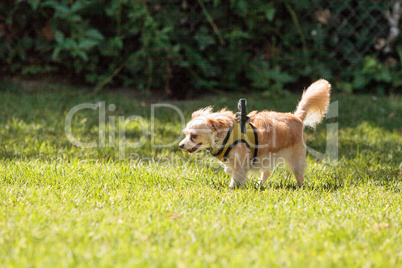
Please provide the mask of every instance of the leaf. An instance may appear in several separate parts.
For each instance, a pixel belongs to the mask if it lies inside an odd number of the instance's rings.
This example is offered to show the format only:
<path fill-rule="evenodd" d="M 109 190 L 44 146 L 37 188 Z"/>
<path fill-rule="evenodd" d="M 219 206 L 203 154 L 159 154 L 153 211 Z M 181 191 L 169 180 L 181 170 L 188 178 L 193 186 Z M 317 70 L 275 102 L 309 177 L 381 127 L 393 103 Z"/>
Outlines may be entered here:
<path fill-rule="evenodd" d="M 207 28 L 205 27 L 201 27 L 199 31 L 195 34 L 194 39 L 197 41 L 199 49 L 202 50 L 203 50 L 209 46 L 214 44 L 216 43 L 214 38 L 210 35 Z"/>
<path fill-rule="evenodd" d="M 250 65 L 247 72 L 247 77 L 253 81 L 252 86 L 259 88 L 266 88 L 274 84 L 278 88 L 282 88 L 283 84 L 289 82 L 294 81 L 294 77 L 287 73 L 281 71 L 279 65 L 271 69 L 270 70 L 269 65 L 267 61 L 254 60 Z"/>
<path fill-rule="evenodd" d="M 83 59 L 85 61 L 89 60 L 88 59 L 87 53 L 85 51 L 79 50 L 74 50 L 76 51 L 72 51 L 71 54 L 71 55 L 75 57 L 79 57 Z"/>
<path fill-rule="evenodd" d="M 174 27 L 170 25 L 165 27 L 161 30 L 161 33 L 166 34 L 172 32 L 173 28 Z"/>
<path fill-rule="evenodd" d="M 370 81 L 370 78 L 369 78 L 365 76 L 359 71 L 357 71 L 354 76 L 353 84 L 354 88 L 361 89 L 365 87 Z"/>
<path fill-rule="evenodd" d="M 52 59 L 53 61 L 57 61 L 58 59 L 58 57 L 61 51 L 61 47 L 56 47 L 53 52 L 52 55 Z"/>
<path fill-rule="evenodd" d="M 77 23 L 82 21 L 83 20 L 81 16 L 79 15 L 71 15 L 73 16 L 69 16 L 68 19 L 70 19 L 72 22 Z"/>
<path fill-rule="evenodd" d="M 392 82 L 392 76 L 390 70 L 388 68 L 382 67 L 380 71 L 376 72 L 374 76 L 377 81 L 388 82 Z"/>
<path fill-rule="evenodd" d="M 220 2 L 220 0 L 213 0 L 213 7 L 216 8 L 219 6 Z"/>
<path fill-rule="evenodd" d="M 270 21 L 271 23 L 271 20 L 272 22 L 275 16 L 276 10 L 276 9 L 272 7 L 268 9 L 267 9 L 265 13 L 265 15 L 269 22 Z"/>
<path fill-rule="evenodd" d="M 55 38 L 56 42 L 60 44 L 64 42 L 64 34 L 61 32 L 60 31 L 56 31 L 55 34 Z"/>
<path fill-rule="evenodd" d="M 205 76 L 210 77 L 216 76 L 219 72 L 218 67 L 212 66 L 210 62 L 206 59 L 199 53 L 197 53 L 197 51 L 187 47 L 185 51 L 186 55 L 187 58 L 190 65 L 194 65 L 201 69 L 202 72 Z"/>
<path fill-rule="evenodd" d="M 51 6 L 56 9 L 55 17 L 67 17 L 71 12 L 69 8 L 68 7 L 61 4 L 57 4 L 56 3 L 52 4 L 49 4 L 49 6 Z"/>
<path fill-rule="evenodd" d="M 100 33 L 100 31 L 94 28 L 92 28 L 88 30 L 87 29 L 86 36 L 96 40 L 104 40 L 104 36 Z"/>
<path fill-rule="evenodd" d="M 345 92 L 350 94 L 353 93 L 353 84 L 349 82 L 340 82 L 338 83 L 337 84 L 337 88 L 338 88 Z"/>
<path fill-rule="evenodd" d="M 287 73 L 281 71 L 279 66 L 276 66 L 276 67 L 269 71 L 268 70 L 270 78 L 281 83 L 285 83 L 289 82 L 294 81 L 294 77 Z"/>
<path fill-rule="evenodd" d="M 252 82 L 252 86 L 258 88 L 265 88 L 269 87 L 270 84 L 269 73 L 268 74 L 269 67 L 268 63 L 264 61 L 258 62 L 255 59 L 250 65 L 247 71 L 247 78 L 248 78 L 253 81 Z"/>
<path fill-rule="evenodd" d="M 22 49 L 27 50 L 33 46 L 33 39 L 28 36 L 29 35 L 24 35 L 20 40 L 20 44 L 21 48 L 24 48 Z"/>
<path fill-rule="evenodd" d="M 236 10 L 238 14 L 242 17 L 245 17 L 247 15 L 248 9 L 248 4 L 246 0 L 239 0 L 238 2 L 237 0 Z"/>
<path fill-rule="evenodd" d="M 130 33 L 132 35 L 137 35 L 140 31 L 140 27 L 133 25 L 135 26 L 133 26 L 128 29 L 128 33 Z"/>
<path fill-rule="evenodd" d="M 331 16 L 331 13 L 329 9 L 324 9 L 326 10 L 318 10 L 314 12 L 314 14 L 316 18 L 321 24 L 326 25 L 328 22 Z"/>
<path fill-rule="evenodd" d="M 179 54 L 181 47 L 181 45 L 180 44 L 176 44 L 172 46 L 172 53 L 175 54 Z"/>
<path fill-rule="evenodd" d="M 376 71 L 377 69 L 377 62 L 375 58 L 376 57 L 370 56 L 366 56 L 362 72 L 365 73 L 372 73 Z"/>
<path fill-rule="evenodd" d="M 190 66 L 188 62 L 189 61 L 180 61 L 179 66 L 184 68 L 188 68 Z"/>
<path fill-rule="evenodd" d="M 28 2 L 29 5 L 31 5 L 32 9 L 35 10 L 39 7 L 41 0 L 27 0 L 25 1 L 18 1 L 18 3 L 23 2 Z"/>
<path fill-rule="evenodd" d="M 70 9 L 72 13 L 73 12 L 76 12 L 83 8 L 84 7 L 83 4 L 78 1 L 77 1 L 73 3 Z"/>
<path fill-rule="evenodd" d="M 99 41 L 87 39 L 84 39 L 83 41 L 78 44 L 78 48 L 81 49 L 85 50 L 89 50 L 95 47 L 99 44 Z"/>
<path fill-rule="evenodd" d="M 102 47 L 102 48 L 100 51 L 101 54 L 105 56 L 113 56 L 118 57 L 121 49 L 123 48 L 123 42 L 121 38 L 122 37 L 116 37 L 111 39 Z"/>
<path fill-rule="evenodd" d="M 250 39 L 252 36 L 248 33 L 236 28 L 229 33 L 231 34 L 227 34 L 226 33 L 225 38 L 232 39 L 230 40 L 236 41 L 240 39 Z"/>
<path fill-rule="evenodd" d="M 63 42 L 62 47 L 67 50 L 72 50 L 76 48 L 77 46 L 77 45 L 76 41 L 71 38 L 68 38 Z"/>

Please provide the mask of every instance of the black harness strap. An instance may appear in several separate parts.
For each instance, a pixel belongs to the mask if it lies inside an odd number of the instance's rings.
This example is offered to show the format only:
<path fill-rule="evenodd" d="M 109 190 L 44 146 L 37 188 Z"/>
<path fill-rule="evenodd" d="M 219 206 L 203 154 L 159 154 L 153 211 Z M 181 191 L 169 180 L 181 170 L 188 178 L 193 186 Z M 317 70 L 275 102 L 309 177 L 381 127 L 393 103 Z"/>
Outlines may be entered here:
<path fill-rule="evenodd" d="M 257 156 L 258 152 L 258 137 L 256 128 L 250 123 L 250 119 L 247 115 L 246 110 L 246 99 L 240 99 L 238 104 L 238 108 L 236 114 L 236 123 L 229 130 L 222 144 L 220 149 L 217 153 L 212 155 L 222 161 L 226 161 L 229 154 L 233 147 L 239 143 L 245 143 L 248 148 L 253 152 L 253 157 L 252 161 L 254 162 Z M 234 140 L 238 137 L 231 137 L 233 132 L 235 136 L 239 135 L 240 139 Z M 251 131 L 253 132 L 253 138 L 250 137 Z M 229 139 L 231 143 L 228 147 L 227 145 Z M 252 142 L 254 146 L 250 146 L 249 142 Z"/>

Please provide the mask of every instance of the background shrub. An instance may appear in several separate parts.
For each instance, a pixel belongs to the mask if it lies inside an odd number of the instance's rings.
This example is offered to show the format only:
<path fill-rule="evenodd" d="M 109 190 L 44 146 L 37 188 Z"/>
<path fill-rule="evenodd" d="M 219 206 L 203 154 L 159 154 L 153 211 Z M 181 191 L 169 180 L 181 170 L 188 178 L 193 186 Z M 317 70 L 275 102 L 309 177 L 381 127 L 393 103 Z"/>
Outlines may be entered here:
<path fill-rule="evenodd" d="M 383 94 L 395 92 L 402 84 L 401 60 L 402 50 L 399 37 L 392 41 L 386 40 L 391 27 L 385 15 L 388 10 L 392 16 L 393 1 L 314 1 L 204 0 L 136 1 L 122 0 L 115 1 L 95 0 L 91 1 L 69 0 L 13 0 L 0 3 L 0 59 L 2 63 L 2 72 L 10 75 L 19 74 L 36 76 L 40 74 L 67 74 L 71 80 L 92 85 L 96 92 L 109 85 L 116 86 L 133 87 L 145 94 L 157 89 L 172 97 L 186 98 L 205 90 L 258 90 L 266 95 L 283 93 L 283 89 L 300 89 L 321 76 L 336 82 L 339 89 L 348 92 L 375 92 Z"/>

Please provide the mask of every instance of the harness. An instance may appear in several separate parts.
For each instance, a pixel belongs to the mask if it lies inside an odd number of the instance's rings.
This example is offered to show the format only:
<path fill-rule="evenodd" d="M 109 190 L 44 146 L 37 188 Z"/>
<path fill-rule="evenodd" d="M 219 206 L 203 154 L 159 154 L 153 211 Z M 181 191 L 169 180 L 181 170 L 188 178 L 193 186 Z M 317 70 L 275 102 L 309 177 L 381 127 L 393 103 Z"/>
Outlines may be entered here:
<path fill-rule="evenodd" d="M 211 154 L 219 160 L 223 162 L 227 161 L 227 157 L 233 147 L 239 143 L 245 143 L 248 148 L 252 151 L 253 157 L 253 162 L 254 162 L 258 152 L 258 139 L 257 132 L 254 126 L 250 123 L 250 119 L 247 115 L 246 110 L 246 99 L 240 99 L 238 103 L 238 108 L 237 108 L 235 124 L 230 128 L 224 140 L 220 150 L 215 154 Z"/>

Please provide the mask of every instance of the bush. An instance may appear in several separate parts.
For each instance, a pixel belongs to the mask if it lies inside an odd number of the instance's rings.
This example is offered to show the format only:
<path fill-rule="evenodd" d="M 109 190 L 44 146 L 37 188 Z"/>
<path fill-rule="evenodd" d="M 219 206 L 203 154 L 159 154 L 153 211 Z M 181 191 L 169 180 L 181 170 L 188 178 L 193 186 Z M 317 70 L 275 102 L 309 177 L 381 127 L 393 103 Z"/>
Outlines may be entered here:
<path fill-rule="evenodd" d="M 375 82 L 390 89 L 400 85 L 388 79 L 377 79 L 375 75 L 366 80 L 355 73 L 341 73 L 342 65 L 335 65 L 328 52 L 331 48 L 340 44 L 331 39 L 331 28 L 317 27 L 321 23 L 311 17 L 300 22 L 300 14 L 311 13 L 310 2 L 304 1 L 280 2 L 276 1 L 242 0 L 221 1 L 213 0 L 130 1 L 126 0 L 114 1 L 97 0 L 93 1 L 65 0 L 17 0 L 0 3 L 0 58 L 3 63 L 3 73 L 31 75 L 55 73 L 63 73 L 94 86 L 96 92 L 108 85 L 134 86 L 145 94 L 155 89 L 162 90 L 170 96 L 187 97 L 203 89 L 238 90 L 251 87 L 269 94 L 282 92 L 283 88 L 306 86 L 310 81 L 320 77 L 342 81 L 339 85 L 346 91 L 352 91 L 350 85 L 358 84 L 362 86 Z M 400 60 L 392 67 L 379 64 L 400 79 Z M 317 28 L 321 31 L 319 35 L 305 34 Z M 358 72 L 367 70 L 367 64 L 360 67 Z"/>

